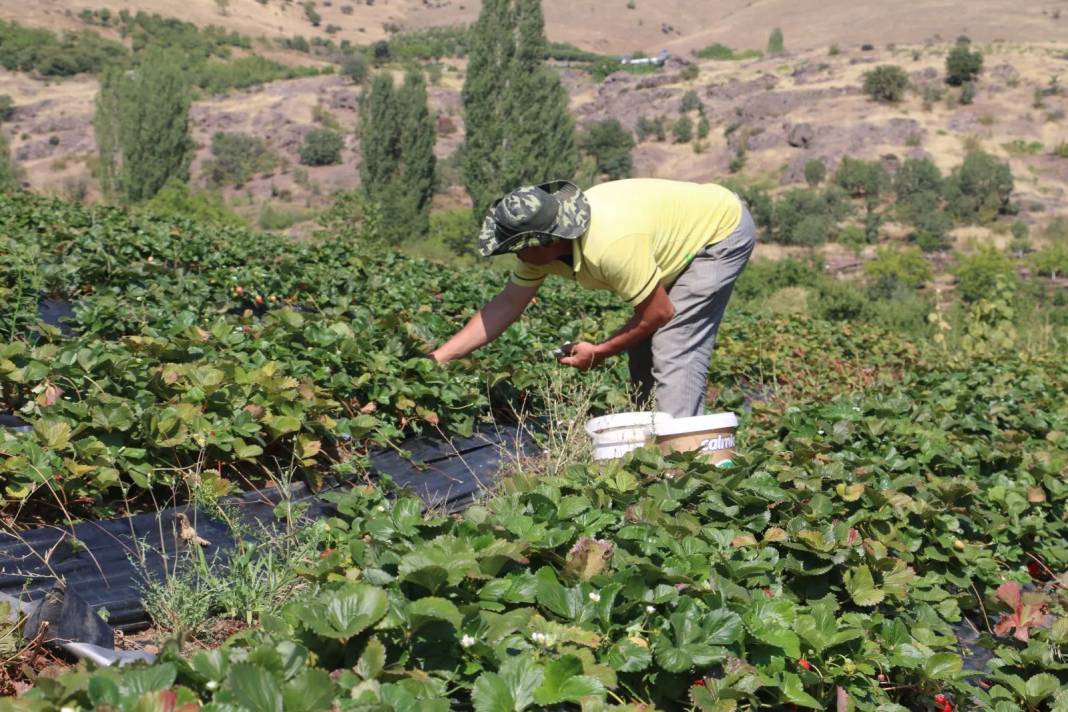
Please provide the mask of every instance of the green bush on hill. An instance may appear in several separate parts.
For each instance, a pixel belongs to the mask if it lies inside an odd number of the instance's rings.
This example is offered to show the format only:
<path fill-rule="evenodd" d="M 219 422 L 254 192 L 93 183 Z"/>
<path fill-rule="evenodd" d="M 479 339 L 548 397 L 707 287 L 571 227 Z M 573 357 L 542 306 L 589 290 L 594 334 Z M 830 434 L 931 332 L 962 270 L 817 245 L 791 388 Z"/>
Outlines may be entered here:
<path fill-rule="evenodd" d="M 868 199 L 874 199 L 878 197 L 886 181 L 886 174 L 878 161 L 866 161 L 845 156 L 842 160 L 834 176 L 835 183 L 853 197 L 862 197 Z"/>
<path fill-rule="evenodd" d="M 680 102 L 680 112 L 686 113 L 697 110 L 701 110 L 703 108 L 702 103 L 695 90 L 688 90 L 683 96 Z"/>
<path fill-rule="evenodd" d="M 65 34 L 61 39 L 48 30 L 22 27 L 19 23 L 0 20 L 0 65 L 11 71 L 38 72 L 45 76 L 70 76 L 84 72 L 97 73 L 107 65 L 124 60 L 129 56 L 128 50 L 120 43 L 103 39 L 94 32 L 86 31 Z"/>
<path fill-rule="evenodd" d="M 636 127 L 637 138 L 639 142 L 645 141 L 647 138 L 652 137 L 657 141 L 663 142 L 666 138 L 665 120 L 663 116 L 652 118 L 643 115 L 638 120 Z"/>
<path fill-rule="evenodd" d="M 809 159 L 804 166 L 804 174 L 806 182 L 812 189 L 818 186 L 824 179 L 826 175 L 826 167 L 823 161 L 819 159 Z"/>
<path fill-rule="evenodd" d="M 775 202 L 773 219 L 775 230 L 774 239 L 784 244 L 793 245 L 817 245 L 833 239 L 837 234 L 837 223 L 851 213 L 851 208 L 847 196 L 840 188 L 833 186 L 821 192 L 804 189 L 792 189 L 786 192 Z"/>
<path fill-rule="evenodd" d="M 695 52 L 695 56 L 701 59 L 707 59 L 729 61 L 735 61 L 762 57 L 763 53 L 759 50 L 745 50 L 740 52 L 736 52 L 729 47 L 720 43 L 714 43 L 700 49 Z"/>
<path fill-rule="evenodd" d="M 1015 285 L 1017 280 L 1016 267 L 1012 260 L 1005 254 L 993 248 L 987 247 L 974 254 L 962 256 L 953 271 L 957 279 L 957 289 L 964 302 L 974 302 L 988 298 L 995 293 L 1000 283 Z"/>
<path fill-rule="evenodd" d="M 256 174 L 270 172 L 277 164 L 277 158 L 263 139 L 248 134 L 217 132 L 212 137 L 212 158 L 205 162 L 203 170 L 209 181 L 216 186 L 225 185 L 239 187 Z"/>
<path fill-rule="evenodd" d="M 694 124 L 692 119 L 686 115 L 681 115 L 672 125 L 672 134 L 674 143 L 688 143 L 693 137 Z"/>
<path fill-rule="evenodd" d="M 959 42 L 948 54 L 946 60 L 946 82 L 954 86 L 960 86 L 975 80 L 983 69 L 983 55 L 977 51 L 971 51 L 969 43 Z"/>
<path fill-rule="evenodd" d="M 150 199 L 140 205 L 137 210 L 145 214 L 193 221 L 210 225 L 221 225 L 242 227 L 247 224 L 245 220 L 230 209 L 219 192 L 196 191 L 183 181 L 171 179 Z"/>
<path fill-rule="evenodd" d="M 299 152 L 301 163 L 310 166 L 321 166 L 337 164 L 341 162 L 341 151 L 343 147 L 343 137 L 337 132 L 328 128 L 316 128 L 311 130 L 306 134 Z"/>
<path fill-rule="evenodd" d="M 631 152 L 635 145 L 632 135 L 615 119 L 605 119 L 589 123 L 579 137 L 580 149 L 593 156 L 597 163 L 597 171 L 612 180 L 630 177 L 632 169 Z"/>
<path fill-rule="evenodd" d="M 989 222 L 1001 214 L 1010 214 L 1013 210 L 1011 199 L 1014 183 L 1010 167 L 995 157 L 982 151 L 972 151 L 965 158 L 961 166 L 955 169 L 945 181 L 944 193 L 948 211 L 956 218 L 963 221 L 984 223 Z"/>
<path fill-rule="evenodd" d="M 869 289 L 870 293 L 879 297 L 888 298 L 894 295 L 900 288 L 915 289 L 922 286 L 933 277 L 930 263 L 918 248 L 896 249 L 877 249 L 876 258 L 864 263 L 864 272 L 871 281 Z"/>
<path fill-rule="evenodd" d="M 894 65 L 882 65 L 864 74 L 863 90 L 866 94 L 876 101 L 887 103 L 896 103 L 902 99 L 909 84 L 908 76 L 900 66 Z"/>
<path fill-rule="evenodd" d="M 6 95 L 0 95 L 0 123 L 5 122 L 10 120 L 14 114 L 16 109 L 12 96 L 4 94 Z"/>

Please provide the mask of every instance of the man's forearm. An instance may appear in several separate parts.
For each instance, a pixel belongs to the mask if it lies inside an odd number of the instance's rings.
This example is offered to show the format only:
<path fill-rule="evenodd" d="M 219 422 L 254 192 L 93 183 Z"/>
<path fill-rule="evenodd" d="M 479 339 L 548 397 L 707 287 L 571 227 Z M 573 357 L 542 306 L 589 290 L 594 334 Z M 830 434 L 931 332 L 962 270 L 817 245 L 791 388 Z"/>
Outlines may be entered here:
<path fill-rule="evenodd" d="M 599 361 L 628 350 L 648 339 L 664 324 L 667 320 L 646 318 L 641 314 L 635 313 L 628 322 L 602 343 L 596 345 L 596 351 Z"/>
<path fill-rule="evenodd" d="M 630 349 L 648 339 L 660 328 L 669 322 L 674 316 L 674 308 L 666 291 L 662 285 L 657 285 L 652 294 L 636 307 L 634 313 L 627 323 L 604 342 L 595 346 L 596 359 L 600 361 Z"/>
<path fill-rule="evenodd" d="M 500 336 L 523 312 L 537 291 L 537 287 L 530 288 L 509 284 L 504 290 L 481 309 L 455 334 L 447 341 L 432 352 L 430 356 L 441 363 L 463 357 Z"/>
<path fill-rule="evenodd" d="M 478 312 L 455 334 L 447 341 L 432 352 L 433 358 L 442 363 L 463 357 L 490 342 L 502 333 L 511 322 L 500 324 L 491 317 L 487 319 L 485 315 L 486 308 Z"/>

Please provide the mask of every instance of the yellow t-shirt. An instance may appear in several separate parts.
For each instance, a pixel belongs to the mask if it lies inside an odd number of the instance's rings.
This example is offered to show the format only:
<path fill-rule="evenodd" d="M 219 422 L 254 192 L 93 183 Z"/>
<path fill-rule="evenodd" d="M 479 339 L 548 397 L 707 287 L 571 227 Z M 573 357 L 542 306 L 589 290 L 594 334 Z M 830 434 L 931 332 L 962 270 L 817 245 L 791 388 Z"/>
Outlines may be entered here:
<path fill-rule="evenodd" d="M 522 286 L 538 286 L 551 274 L 572 279 L 588 289 L 610 289 L 634 307 L 651 295 L 658 283 L 669 286 L 701 249 L 724 239 L 737 228 L 741 218 L 741 203 L 736 195 L 722 186 L 656 179 L 626 179 L 599 184 L 585 192 L 591 207 L 591 223 L 587 232 L 573 243 L 572 265 L 559 260 L 548 265 L 538 266 L 519 261 L 512 275 L 512 282 Z"/>

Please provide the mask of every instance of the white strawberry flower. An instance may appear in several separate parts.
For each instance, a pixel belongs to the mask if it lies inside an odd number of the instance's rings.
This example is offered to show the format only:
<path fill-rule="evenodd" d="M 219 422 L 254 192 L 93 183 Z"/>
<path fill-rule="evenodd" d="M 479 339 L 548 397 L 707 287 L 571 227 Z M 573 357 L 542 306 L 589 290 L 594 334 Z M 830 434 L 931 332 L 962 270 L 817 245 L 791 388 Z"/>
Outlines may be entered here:
<path fill-rule="evenodd" d="M 656 612 L 656 608 L 652 605 L 648 605 L 644 608 L 647 614 L 652 614 Z"/>
<path fill-rule="evenodd" d="M 206 689 L 213 691 L 217 689 L 219 685 L 218 681 L 213 680 L 209 680 L 206 684 Z"/>
<path fill-rule="evenodd" d="M 467 634 L 464 634 L 461 639 L 460 643 L 462 648 L 468 648 L 474 645 L 476 641 L 475 638 Z"/>
<path fill-rule="evenodd" d="M 589 600 L 595 603 L 600 602 L 601 598 L 600 593 L 592 591 L 588 594 Z"/>

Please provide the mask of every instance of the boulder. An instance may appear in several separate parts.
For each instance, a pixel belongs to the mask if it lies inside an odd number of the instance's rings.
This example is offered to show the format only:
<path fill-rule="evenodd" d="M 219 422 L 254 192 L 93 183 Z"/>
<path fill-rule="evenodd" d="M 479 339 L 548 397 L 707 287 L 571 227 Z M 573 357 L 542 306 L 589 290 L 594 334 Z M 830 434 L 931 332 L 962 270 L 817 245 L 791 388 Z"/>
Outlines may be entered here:
<path fill-rule="evenodd" d="M 783 126 L 786 134 L 786 140 L 789 145 L 795 147 L 805 149 L 809 148 L 815 136 L 814 130 L 811 124 L 803 122 L 795 124 L 787 124 Z"/>

